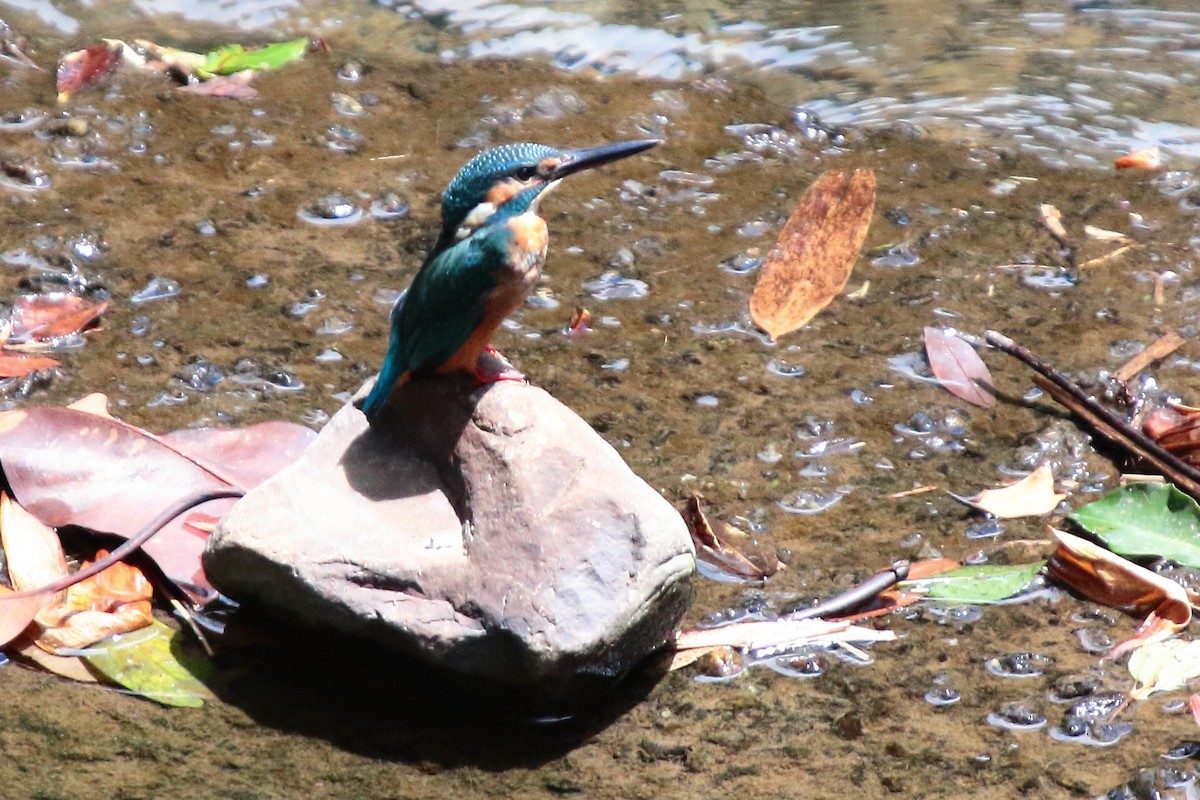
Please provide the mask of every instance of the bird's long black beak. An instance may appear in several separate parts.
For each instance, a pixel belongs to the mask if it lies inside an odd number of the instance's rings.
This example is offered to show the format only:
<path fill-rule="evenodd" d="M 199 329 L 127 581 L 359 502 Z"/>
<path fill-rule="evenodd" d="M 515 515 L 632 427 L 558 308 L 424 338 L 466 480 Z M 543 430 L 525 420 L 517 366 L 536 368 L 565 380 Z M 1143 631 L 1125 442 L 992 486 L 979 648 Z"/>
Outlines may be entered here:
<path fill-rule="evenodd" d="M 562 160 L 549 177 L 554 181 L 583 170 L 596 167 L 643 152 L 661 143 L 660 139 L 648 139 L 609 144 L 565 151 L 562 155 Z"/>

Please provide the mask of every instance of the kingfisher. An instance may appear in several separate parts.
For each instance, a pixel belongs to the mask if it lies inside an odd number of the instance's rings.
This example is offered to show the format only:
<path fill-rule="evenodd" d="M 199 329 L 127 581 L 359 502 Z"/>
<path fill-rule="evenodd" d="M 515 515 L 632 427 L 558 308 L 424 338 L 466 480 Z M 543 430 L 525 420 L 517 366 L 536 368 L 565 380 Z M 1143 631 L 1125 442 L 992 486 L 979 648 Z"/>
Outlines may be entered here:
<path fill-rule="evenodd" d="M 392 308 L 389 346 L 376 383 L 360 407 L 372 423 L 381 416 L 395 390 L 416 375 L 465 371 L 473 373 L 480 384 L 523 377 L 510 367 L 498 370 L 478 366 L 485 351 L 493 353 L 489 338 L 504 319 L 521 306 L 531 286 L 538 280 L 548 246 L 548 228 L 539 211 L 540 200 L 566 176 L 645 151 L 661 142 L 656 138 L 565 150 L 534 143 L 507 144 L 475 155 L 454 177 L 443 196 L 441 233 L 413 280 Z"/>

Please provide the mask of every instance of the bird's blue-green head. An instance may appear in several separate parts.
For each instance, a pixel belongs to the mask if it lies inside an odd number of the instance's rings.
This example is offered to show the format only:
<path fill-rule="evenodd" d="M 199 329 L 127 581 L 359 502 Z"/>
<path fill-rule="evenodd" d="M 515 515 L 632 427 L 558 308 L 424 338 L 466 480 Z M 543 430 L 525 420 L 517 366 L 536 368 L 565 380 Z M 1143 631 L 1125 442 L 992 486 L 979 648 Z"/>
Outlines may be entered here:
<path fill-rule="evenodd" d="M 583 149 L 563 150 L 535 143 L 509 144 L 485 151 L 472 158 L 452 180 L 443 197 L 442 210 L 442 232 L 438 249 L 468 236 L 509 203 L 521 203 L 520 212 L 536 207 L 540 198 L 563 178 L 574 173 L 636 154 L 660 143 L 658 139 L 650 139 L 616 143 Z"/>

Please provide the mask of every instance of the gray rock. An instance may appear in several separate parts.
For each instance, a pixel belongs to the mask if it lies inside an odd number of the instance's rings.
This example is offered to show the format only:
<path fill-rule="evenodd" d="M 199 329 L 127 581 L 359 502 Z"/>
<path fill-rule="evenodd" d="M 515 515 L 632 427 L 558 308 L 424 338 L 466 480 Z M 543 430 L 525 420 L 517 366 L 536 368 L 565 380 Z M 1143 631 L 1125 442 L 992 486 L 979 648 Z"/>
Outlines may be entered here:
<path fill-rule="evenodd" d="M 550 706 L 574 704 L 602 684 L 616 680 L 671 636 L 687 605 L 695 562 L 691 539 L 679 514 L 580 418 L 541 389 L 506 381 L 472 392 L 469 378 L 448 377 L 417 380 L 404 387 L 391 416 L 373 429 L 353 405 L 340 410 L 297 462 L 246 495 L 210 537 L 203 561 L 208 578 L 220 591 L 244 604 L 289 620 L 367 639 L 426 661 L 489 691 L 527 690 Z"/>

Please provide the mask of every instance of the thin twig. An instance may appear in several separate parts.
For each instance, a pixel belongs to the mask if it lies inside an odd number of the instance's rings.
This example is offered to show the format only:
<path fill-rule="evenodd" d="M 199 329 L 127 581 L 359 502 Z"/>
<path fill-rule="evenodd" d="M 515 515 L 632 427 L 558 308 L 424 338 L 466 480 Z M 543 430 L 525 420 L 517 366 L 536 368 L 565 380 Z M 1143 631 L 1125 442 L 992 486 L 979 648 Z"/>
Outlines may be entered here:
<path fill-rule="evenodd" d="M 1036 371 L 1035 383 L 1049 393 L 1053 399 L 1084 421 L 1097 433 L 1158 470 L 1181 490 L 1195 498 L 1200 499 L 1200 472 L 1159 445 L 1088 394 L 1059 371 L 1007 337 L 995 331 L 987 331 L 985 337 L 989 343 L 1021 361 Z"/>

